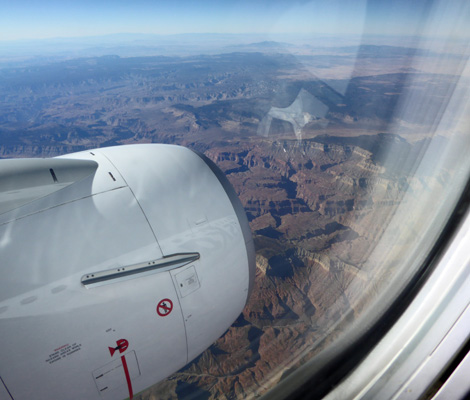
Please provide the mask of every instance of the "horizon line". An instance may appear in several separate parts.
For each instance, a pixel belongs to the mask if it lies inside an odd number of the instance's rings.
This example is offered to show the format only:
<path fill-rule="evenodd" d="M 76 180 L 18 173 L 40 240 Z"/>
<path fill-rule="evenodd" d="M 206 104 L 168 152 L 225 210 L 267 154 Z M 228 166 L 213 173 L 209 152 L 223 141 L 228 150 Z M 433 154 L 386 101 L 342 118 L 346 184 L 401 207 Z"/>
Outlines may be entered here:
<path fill-rule="evenodd" d="M 408 38 L 420 38 L 420 35 L 400 34 L 387 34 L 365 33 L 332 33 L 320 32 L 312 34 L 313 33 L 299 32 L 278 32 L 276 33 L 268 32 L 197 32 L 163 33 L 124 32 L 123 32 L 117 32 L 113 33 L 107 33 L 90 35 L 76 36 L 55 36 L 39 38 L 30 37 L 26 38 L 6 39 L 0 38 L 0 43 L 37 42 L 41 41 L 90 39 L 101 38 L 116 36 L 142 36 L 165 37 L 188 36 L 192 35 L 197 36 L 209 35 L 212 36 L 262 36 L 266 37 L 273 36 L 286 36 L 309 37 L 316 38 L 327 37 L 331 38 L 340 37 L 365 37 Z"/>

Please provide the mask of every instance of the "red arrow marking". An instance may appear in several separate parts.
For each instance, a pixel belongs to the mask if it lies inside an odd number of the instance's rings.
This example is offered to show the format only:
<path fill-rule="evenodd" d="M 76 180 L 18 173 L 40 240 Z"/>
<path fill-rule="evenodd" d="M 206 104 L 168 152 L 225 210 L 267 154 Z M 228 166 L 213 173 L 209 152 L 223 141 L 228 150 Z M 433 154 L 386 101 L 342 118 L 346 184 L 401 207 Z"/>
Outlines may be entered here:
<path fill-rule="evenodd" d="M 124 371 L 127 383 L 129 395 L 129 399 L 132 400 L 133 398 L 133 392 L 131 380 L 129 373 L 126 359 L 124 355 L 120 357 L 121 358 Z"/>
<path fill-rule="evenodd" d="M 163 299 L 158 303 L 157 308 L 156 310 L 158 315 L 162 317 L 166 316 L 170 314 L 173 308 L 173 302 L 169 299 Z"/>
<path fill-rule="evenodd" d="M 112 348 L 113 347 L 108 347 L 109 350 L 112 358 L 113 354 L 114 356 L 115 351 L 119 350 L 120 353 L 123 353 L 128 348 L 129 344 L 127 340 L 125 339 L 121 339 L 116 342 L 117 346 L 118 347 Z"/>

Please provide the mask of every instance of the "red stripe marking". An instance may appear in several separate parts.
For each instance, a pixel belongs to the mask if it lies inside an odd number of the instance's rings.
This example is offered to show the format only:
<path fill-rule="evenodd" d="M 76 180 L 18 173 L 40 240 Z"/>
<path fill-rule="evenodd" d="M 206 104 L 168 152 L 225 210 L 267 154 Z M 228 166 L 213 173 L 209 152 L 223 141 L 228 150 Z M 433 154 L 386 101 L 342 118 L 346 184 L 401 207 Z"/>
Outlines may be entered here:
<path fill-rule="evenodd" d="M 125 356 L 123 356 L 125 355 L 121 356 L 122 363 L 124 370 L 128 387 L 129 395 L 130 400 L 134 399 L 133 398 L 133 391 L 130 377 L 129 373 Z"/>

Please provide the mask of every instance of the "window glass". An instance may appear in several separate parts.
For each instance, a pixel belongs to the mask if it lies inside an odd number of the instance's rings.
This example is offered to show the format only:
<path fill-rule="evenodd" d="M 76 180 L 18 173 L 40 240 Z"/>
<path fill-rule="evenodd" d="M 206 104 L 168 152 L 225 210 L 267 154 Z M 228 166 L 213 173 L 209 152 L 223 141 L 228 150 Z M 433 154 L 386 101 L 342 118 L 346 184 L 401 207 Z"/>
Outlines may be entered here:
<path fill-rule="evenodd" d="M 0 157 L 50 157 L 91 148 L 137 143 L 169 143 L 183 145 L 204 153 L 224 171 L 239 196 L 248 216 L 256 247 L 256 280 L 251 298 L 236 323 L 201 356 L 169 378 L 135 397 L 139 398 L 231 398 L 262 395 L 295 370 L 359 326 L 369 327 L 386 309 L 419 269 L 451 214 L 467 180 L 469 168 L 469 6 L 466 2 L 424 1 L 318 1 L 146 2 L 59 2 L 48 0 L 35 4 L 11 2 L 1 5 L 0 26 Z"/>

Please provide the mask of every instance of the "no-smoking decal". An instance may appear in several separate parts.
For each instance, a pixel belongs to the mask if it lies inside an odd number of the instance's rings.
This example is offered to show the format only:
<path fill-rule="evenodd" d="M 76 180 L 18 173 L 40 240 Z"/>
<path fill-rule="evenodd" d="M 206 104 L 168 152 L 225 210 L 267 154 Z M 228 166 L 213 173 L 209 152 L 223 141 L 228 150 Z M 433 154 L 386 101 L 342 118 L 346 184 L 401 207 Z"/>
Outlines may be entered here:
<path fill-rule="evenodd" d="M 169 299 L 162 299 L 158 304 L 156 310 L 158 315 L 162 317 L 166 316 L 170 314 L 173 308 L 173 304 L 171 300 Z"/>

